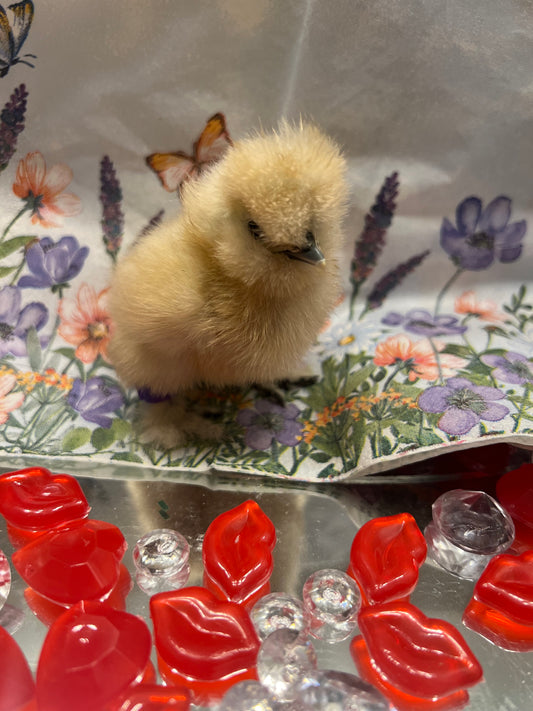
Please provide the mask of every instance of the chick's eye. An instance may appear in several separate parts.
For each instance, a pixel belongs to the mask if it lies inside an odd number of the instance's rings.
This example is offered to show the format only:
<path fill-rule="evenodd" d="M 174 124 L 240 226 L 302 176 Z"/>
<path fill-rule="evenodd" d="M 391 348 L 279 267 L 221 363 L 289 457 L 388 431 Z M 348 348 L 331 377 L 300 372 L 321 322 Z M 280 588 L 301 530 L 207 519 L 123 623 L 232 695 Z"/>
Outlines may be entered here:
<path fill-rule="evenodd" d="M 257 223 L 250 219 L 247 223 L 247 228 L 253 238 L 257 240 L 261 239 L 263 236 L 263 232 Z"/>
<path fill-rule="evenodd" d="M 308 245 L 315 243 L 315 238 L 313 232 L 312 232 L 308 230 L 305 235 L 306 241 Z"/>

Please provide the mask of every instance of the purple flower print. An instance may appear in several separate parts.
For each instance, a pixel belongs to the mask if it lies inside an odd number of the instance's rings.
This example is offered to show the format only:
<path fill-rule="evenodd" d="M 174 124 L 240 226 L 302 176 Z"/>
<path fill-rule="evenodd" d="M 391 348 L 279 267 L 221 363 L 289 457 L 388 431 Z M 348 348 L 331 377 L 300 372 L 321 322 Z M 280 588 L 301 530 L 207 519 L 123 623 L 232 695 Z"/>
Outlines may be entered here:
<path fill-rule="evenodd" d="M 0 172 L 4 170 L 7 166 L 16 149 L 17 141 L 19 135 L 23 131 L 28 93 L 24 84 L 20 84 L 14 91 L 0 113 Z"/>
<path fill-rule="evenodd" d="M 102 219 L 103 239 L 107 252 L 115 260 L 122 243 L 124 227 L 124 216 L 122 210 L 122 190 L 118 179 L 116 173 L 114 165 L 110 158 L 106 154 L 103 158 L 100 165 L 100 183 L 101 187 L 100 200 L 102 207 Z"/>
<path fill-rule="evenodd" d="M 467 433 L 482 420 L 493 421 L 500 421 L 510 412 L 507 406 L 493 401 L 503 399 L 506 395 L 497 388 L 475 385 L 467 379 L 458 377 L 449 379 L 445 386 L 436 386 L 428 388 L 418 398 L 418 406 L 427 413 L 443 413 L 438 423 L 439 428 L 451 435 L 463 435 Z"/>
<path fill-rule="evenodd" d="M 7 286 L 0 290 L 0 358 L 9 353 L 16 356 L 23 356 L 27 355 L 26 341 L 29 330 L 33 327 L 38 331 L 47 323 L 49 315 L 47 308 L 41 303 L 33 302 L 28 304 L 21 309 L 21 292 L 17 287 Z M 41 337 L 40 341 L 43 346 L 47 339 Z"/>
<path fill-rule="evenodd" d="M 42 288 L 52 287 L 53 291 L 59 291 L 66 286 L 68 282 L 80 273 L 89 252 L 89 247 L 80 247 L 76 238 L 72 236 L 64 236 L 56 243 L 49 237 L 44 237 L 38 242 L 29 247 L 26 257 L 26 263 L 32 275 L 23 276 L 18 283 L 19 287 Z"/>
<path fill-rule="evenodd" d="M 449 315 L 441 315 L 433 316 L 429 311 L 421 309 L 414 309 L 409 311 L 403 316 L 396 312 L 391 312 L 382 319 L 382 323 L 392 326 L 397 326 L 402 325 L 406 331 L 431 338 L 446 335 L 456 335 L 464 333 L 468 327 L 461 325 L 456 317 Z"/>
<path fill-rule="evenodd" d="M 363 231 L 355 243 L 354 255 L 350 265 L 351 272 L 350 277 L 354 289 L 358 289 L 371 273 L 376 265 L 385 243 L 386 230 L 390 226 L 396 207 L 396 200 L 399 189 L 398 173 L 394 172 L 386 178 L 370 210 L 365 216 Z"/>
<path fill-rule="evenodd" d="M 284 407 L 266 400 L 258 400 L 253 408 L 242 409 L 237 415 L 236 421 L 240 425 L 246 427 L 245 442 L 249 448 L 267 450 L 275 439 L 281 444 L 293 447 L 297 445 L 301 438 L 303 429 L 302 425 L 296 419 L 299 414 L 298 408 L 293 404 Z"/>
<path fill-rule="evenodd" d="M 481 361 L 493 369 L 493 376 L 497 379 L 509 384 L 524 385 L 527 383 L 533 383 L 533 364 L 524 355 L 513 352 L 508 352 L 504 356 L 492 355 L 487 355 L 481 356 Z"/>
<path fill-rule="evenodd" d="M 85 382 L 80 379 L 75 379 L 67 398 L 67 403 L 86 420 L 95 423 L 104 428 L 111 428 L 112 418 L 108 415 L 120 408 L 123 404 L 122 394 L 118 386 L 108 383 L 101 377 L 94 377 Z"/>
<path fill-rule="evenodd" d="M 390 292 L 399 286 L 426 258 L 430 253 L 429 249 L 417 254 L 388 271 L 375 285 L 367 298 L 364 313 L 379 308 L 388 296 Z"/>
<path fill-rule="evenodd" d="M 382 323 L 391 326 L 397 326 L 402 325 L 405 321 L 405 316 L 397 312 L 389 312 L 386 316 L 381 319 Z"/>
<path fill-rule="evenodd" d="M 527 225 L 525 220 L 510 223 L 511 211 L 511 200 L 504 196 L 497 196 L 483 211 L 481 199 L 469 196 L 456 207 L 456 227 L 445 217 L 442 223 L 439 243 L 459 269 L 478 271 L 490 267 L 495 259 L 505 263 L 512 262 L 520 257 L 522 250 L 522 240 L 525 234 Z"/>

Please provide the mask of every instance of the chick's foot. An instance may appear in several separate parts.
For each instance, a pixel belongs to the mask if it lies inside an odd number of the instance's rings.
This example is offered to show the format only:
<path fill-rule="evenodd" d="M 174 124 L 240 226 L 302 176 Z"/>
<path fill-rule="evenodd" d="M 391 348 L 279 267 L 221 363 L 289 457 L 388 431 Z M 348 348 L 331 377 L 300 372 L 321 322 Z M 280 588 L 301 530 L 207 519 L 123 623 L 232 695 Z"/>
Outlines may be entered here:
<path fill-rule="evenodd" d="M 317 375 L 312 375 L 308 376 L 304 376 L 295 378 L 291 378 L 283 379 L 276 382 L 279 388 L 285 391 L 289 391 L 299 389 L 311 387 L 317 383 L 319 379 Z"/>
<path fill-rule="evenodd" d="M 154 445 L 163 449 L 173 449 L 183 446 L 191 439 L 213 441 L 221 441 L 223 434 L 223 426 L 189 410 L 183 398 L 178 397 L 158 403 L 143 403 L 140 408 L 138 424 L 140 438 L 143 443 Z"/>
<path fill-rule="evenodd" d="M 260 398 L 268 400 L 281 407 L 285 407 L 286 403 L 285 394 L 282 390 L 274 385 L 254 384 L 253 386 Z"/>

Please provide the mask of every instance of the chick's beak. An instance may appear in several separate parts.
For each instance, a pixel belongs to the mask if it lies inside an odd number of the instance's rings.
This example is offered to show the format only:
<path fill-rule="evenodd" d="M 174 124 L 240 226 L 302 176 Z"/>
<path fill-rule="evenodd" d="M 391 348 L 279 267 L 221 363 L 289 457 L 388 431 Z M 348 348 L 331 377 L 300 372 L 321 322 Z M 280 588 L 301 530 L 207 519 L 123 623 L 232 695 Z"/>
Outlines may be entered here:
<path fill-rule="evenodd" d="M 325 259 L 324 255 L 316 243 L 314 239 L 299 251 L 287 251 L 286 253 L 288 257 L 314 265 L 325 264 Z"/>

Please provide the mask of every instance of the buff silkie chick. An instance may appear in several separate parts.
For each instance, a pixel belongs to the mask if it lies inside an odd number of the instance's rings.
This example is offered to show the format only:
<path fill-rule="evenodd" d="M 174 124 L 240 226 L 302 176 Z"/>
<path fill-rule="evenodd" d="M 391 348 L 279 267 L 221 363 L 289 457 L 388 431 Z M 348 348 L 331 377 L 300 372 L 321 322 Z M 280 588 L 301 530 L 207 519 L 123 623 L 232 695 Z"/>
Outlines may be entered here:
<path fill-rule="evenodd" d="M 302 362 L 339 295 L 337 256 L 342 246 L 341 224 L 347 191 L 344 160 L 336 144 L 313 126 L 301 123 L 295 126 L 284 123 L 276 133 L 255 135 L 230 147 L 222 160 L 183 189 L 181 214 L 174 220 L 160 225 L 134 245 L 118 264 L 112 283 L 110 305 L 114 331 L 109 353 L 118 374 L 126 385 L 149 391 L 152 401 L 170 395 L 171 399 L 149 405 L 142 418 L 146 437 L 168 448 L 182 442 L 185 434 L 216 436 L 207 421 L 185 410 L 184 395 L 197 388 L 223 389 L 232 386 L 262 385 L 266 387 L 299 374 Z"/>

